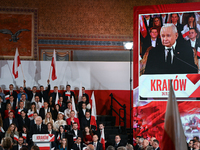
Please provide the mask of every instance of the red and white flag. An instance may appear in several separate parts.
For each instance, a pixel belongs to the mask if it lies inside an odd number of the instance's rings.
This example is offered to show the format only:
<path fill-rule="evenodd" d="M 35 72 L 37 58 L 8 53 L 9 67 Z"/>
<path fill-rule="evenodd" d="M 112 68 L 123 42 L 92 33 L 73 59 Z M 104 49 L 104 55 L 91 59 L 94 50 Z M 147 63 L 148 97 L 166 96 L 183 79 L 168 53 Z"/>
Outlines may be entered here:
<path fill-rule="evenodd" d="M 4 129 L 1 127 L 0 130 L 0 132 L 5 133 Z"/>
<path fill-rule="evenodd" d="M 5 98 L 5 100 L 9 100 L 9 96 L 11 95 L 6 95 Z"/>
<path fill-rule="evenodd" d="M 180 117 L 179 111 L 173 88 L 172 86 L 172 82 L 170 80 L 170 89 L 169 94 L 166 111 L 165 115 L 164 130 L 163 137 L 161 143 L 161 150 L 185 150 L 189 149 L 187 147 L 186 140 Z"/>
<path fill-rule="evenodd" d="M 27 113 L 28 118 L 31 119 L 29 118 L 33 117 L 33 111 L 31 111 Z"/>
<path fill-rule="evenodd" d="M 72 98 L 72 110 L 74 110 L 75 114 L 76 119 L 77 117 L 77 113 L 75 103 L 73 95 Z"/>
<path fill-rule="evenodd" d="M 22 134 L 23 139 L 27 140 L 25 139 L 27 139 L 27 134 L 23 133 Z"/>
<path fill-rule="evenodd" d="M 42 96 L 42 108 L 44 108 L 44 100 Z"/>
<path fill-rule="evenodd" d="M 19 136 L 18 138 L 18 136 L 14 134 L 14 140 L 18 141 Z"/>
<path fill-rule="evenodd" d="M 52 77 L 51 75 L 52 80 L 53 80 L 57 79 L 56 70 L 56 61 L 55 48 L 54 50 L 51 64 L 52 70 Z"/>
<path fill-rule="evenodd" d="M 101 131 L 100 142 L 102 144 L 103 148 L 103 150 L 105 150 L 105 136 L 104 131 Z"/>
<path fill-rule="evenodd" d="M 16 51 L 14 59 L 13 64 L 12 72 L 16 80 L 17 77 L 18 79 L 18 68 L 21 63 L 18 51 L 18 48 L 16 48 Z"/>
<path fill-rule="evenodd" d="M 189 32 L 189 28 L 185 28 L 185 29 L 181 31 L 182 35 L 185 40 L 189 40 L 189 36 L 188 38 Z"/>
<path fill-rule="evenodd" d="M 200 57 L 200 47 L 198 47 L 197 50 L 197 56 Z"/>
<path fill-rule="evenodd" d="M 140 31 L 141 35 L 145 38 L 147 35 L 147 29 L 145 25 L 143 16 L 141 14 L 139 18 L 140 26 Z"/>
<path fill-rule="evenodd" d="M 68 92 L 67 90 L 65 93 L 65 96 L 69 97 L 68 98 L 69 101 L 70 99 L 70 95 L 71 95 L 70 91 Z"/>
<path fill-rule="evenodd" d="M 78 102 L 82 101 L 82 83 L 80 83 L 79 90 Z"/>
<path fill-rule="evenodd" d="M 91 116 L 94 116 L 95 118 L 95 120 L 97 120 L 96 113 L 96 104 L 95 99 L 94 92 L 93 90 L 91 98 L 92 102 L 92 109 Z"/>

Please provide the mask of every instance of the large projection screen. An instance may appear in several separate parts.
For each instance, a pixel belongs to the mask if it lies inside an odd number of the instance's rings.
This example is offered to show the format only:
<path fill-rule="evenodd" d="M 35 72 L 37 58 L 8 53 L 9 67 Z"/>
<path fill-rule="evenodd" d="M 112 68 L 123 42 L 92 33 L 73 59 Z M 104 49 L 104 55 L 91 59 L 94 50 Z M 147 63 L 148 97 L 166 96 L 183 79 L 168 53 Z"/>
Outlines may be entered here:
<path fill-rule="evenodd" d="M 162 138 L 162 133 L 164 125 L 164 120 L 169 88 L 169 81 L 171 78 L 175 93 L 177 99 L 183 127 L 188 140 L 195 136 L 199 136 L 200 128 L 200 82 L 200 38 L 200 3 L 182 3 L 180 4 L 154 5 L 150 6 L 142 6 L 134 7 L 134 27 L 133 40 L 134 44 L 133 51 L 133 64 L 134 74 L 133 79 L 134 96 L 133 127 L 134 136 L 138 135 L 150 137 L 155 136 L 158 140 Z"/>

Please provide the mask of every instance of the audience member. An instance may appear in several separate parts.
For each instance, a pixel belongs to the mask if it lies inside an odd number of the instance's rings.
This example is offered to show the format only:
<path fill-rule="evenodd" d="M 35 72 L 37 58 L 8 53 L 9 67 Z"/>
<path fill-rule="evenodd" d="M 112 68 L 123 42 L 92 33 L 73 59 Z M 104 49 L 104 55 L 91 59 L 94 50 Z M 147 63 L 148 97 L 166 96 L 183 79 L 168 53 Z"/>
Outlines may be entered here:
<path fill-rule="evenodd" d="M 102 144 L 98 141 L 98 136 L 97 135 L 93 135 L 93 141 L 89 144 L 92 144 L 93 145 L 95 150 L 102 150 L 103 148 Z"/>
<path fill-rule="evenodd" d="M 150 142 L 149 140 L 149 145 L 152 146 L 153 146 L 153 140 L 157 139 L 155 137 L 151 137 Z"/>
<path fill-rule="evenodd" d="M 18 122 L 16 118 L 14 118 L 14 112 L 12 111 L 10 111 L 8 115 L 8 118 L 4 119 L 3 123 L 4 131 L 7 131 L 8 127 L 12 124 L 15 124 L 18 128 Z"/>
<path fill-rule="evenodd" d="M 34 86 L 32 87 L 32 91 L 29 91 L 26 87 L 26 80 L 24 80 L 24 90 L 27 94 L 28 95 L 28 99 L 31 103 L 34 102 L 35 102 L 35 96 L 38 95 L 40 95 L 36 92 L 37 88 L 38 87 Z"/>
<path fill-rule="evenodd" d="M 78 130 L 80 130 L 80 126 L 79 119 L 77 118 L 75 118 L 75 112 L 73 109 L 70 113 L 70 118 L 69 118 L 66 120 L 67 124 L 67 125 L 71 125 L 72 126 L 75 121 L 78 125 Z"/>
<path fill-rule="evenodd" d="M 31 147 L 31 150 L 40 150 L 38 146 L 35 145 Z"/>
<path fill-rule="evenodd" d="M 14 89 L 13 84 L 10 84 L 9 87 L 9 91 L 4 95 L 12 95 L 14 97 L 14 101 L 16 101 L 17 97 L 17 92 L 12 89 Z"/>
<path fill-rule="evenodd" d="M 104 134 L 104 138 L 106 139 L 104 139 L 106 144 L 107 140 L 107 132 L 106 134 L 104 129 L 105 127 L 103 123 L 99 123 L 99 130 L 98 128 L 97 133 L 99 140 L 100 140 L 102 136 L 102 134 Z"/>
<path fill-rule="evenodd" d="M 11 123 L 13 124 L 10 124 L 9 128 L 8 126 L 8 129 L 5 134 L 5 137 L 9 137 L 12 138 L 13 142 L 13 146 L 16 145 L 19 137 L 19 133 L 15 124 Z"/>
<path fill-rule="evenodd" d="M 57 120 L 54 124 L 54 128 L 57 132 L 59 128 L 62 124 L 62 126 L 68 125 L 67 124 L 65 120 L 63 120 L 63 114 L 59 113 L 57 117 Z"/>
<path fill-rule="evenodd" d="M 90 103 L 89 102 L 89 97 L 87 93 L 85 93 L 85 87 L 82 87 L 82 95 L 86 97 L 86 104 Z"/>
<path fill-rule="evenodd" d="M 59 146 L 59 150 L 67 150 L 67 138 L 63 138 L 60 145 Z"/>
<path fill-rule="evenodd" d="M 86 150 L 95 150 L 93 145 L 91 144 L 87 145 L 87 146 Z"/>
<path fill-rule="evenodd" d="M 63 96 L 63 101 L 67 106 L 68 102 L 72 102 L 72 100 L 71 100 L 73 95 L 74 98 L 75 96 L 74 92 L 70 90 L 71 88 L 71 86 L 69 85 L 66 86 L 66 91 L 64 91 Z"/>
<path fill-rule="evenodd" d="M 33 116 L 34 113 L 37 112 L 35 103 L 33 103 L 35 102 L 31 103 L 31 107 L 28 111 L 27 115 L 30 120 L 33 120 L 34 119 Z"/>
<path fill-rule="evenodd" d="M 66 120 L 70 117 L 70 113 L 72 108 L 72 103 L 70 102 L 68 102 L 67 107 L 64 111 L 65 118 Z"/>
<path fill-rule="evenodd" d="M 0 86 L 0 97 L 2 98 L 2 102 L 5 103 L 6 103 L 5 96 L 4 92 L 3 94 L 3 90 Z"/>
<path fill-rule="evenodd" d="M 48 79 L 47 81 L 48 87 L 45 91 L 44 86 L 41 85 L 40 88 L 40 92 L 38 93 L 41 103 L 42 101 L 42 97 L 44 101 L 44 102 L 48 102 L 49 98 L 49 95 L 48 97 L 50 90 L 50 83 L 49 85 L 50 80 Z"/>
<path fill-rule="evenodd" d="M 54 93 L 53 91 L 50 95 L 51 98 L 52 96 L 52 102 L 54 106 L 55 104 L 56 97 L 58 97 L 58 100 L 61 96 L 61 95 L 58 91 L 58 87 L 56 86 L 54 86 Z M 58 95 L 57 96 L 57 94 L 58 94 Z"/>
<path fill-rule="evenodd" d="M 85 147 L 82 142 L 81 137 L 77 137 L 77 139 L 74 143 L 72 147 L 73 150 L 83 150 L 84 146 Z"/>
<path fill-rule="evenodd" d="M 21 86 L 19 91 L 20 91 L 17 96 L 18 100 L 18 103 L 22 98 L 22 94 L 25 94 L 26 98 L 26 100 L 28 100 L 28 96 L 24 91 L 23 87 Z"/>
<path fill-rule="evenodd" d="M 26 95 L 24 94 L 21 95 L 21 100 L 24 104 L 24 108 L 28 110 L 29 108 L 30 110 L 31 105 L 30 101 L 27 101 L 26 99 Z"/>
<path fill-rule="evenodd" d="M 57 120 L 57 117 L 60 111 L 60 107 L 58 103 L 57 105 L 56 103 L 55 108 L 53 111 L 53 115 L 52 116 L 54 120 Z"/>
<path fill-rule="evenodd" d="M 22 131 L 23 126 L 26 125 L 28 128 L 30 125 L 30 120 L 27 116 L 25 111 L 23 110 L 22 109 L 20 117 L 18 119 L 19 128 L 18 131 Z"/>
<path fill-rule="evenodd" d="M 43 105 L 40 101 L 39 96 L 36 95 L 35 98 L 36 110 L 39 115 L 40 107 L 41 109 Z"/>
<path fill-rule="evenodd" d="M 155 139 L 153 141 L 152 147 L 153 145 L 154 150 L 160 150 L 159 143 L 159 141 Z"/>
<path fill-rule="evenodd" d="M 117 150 L 117 148 L 121 146 L 126 146 L 121 142 L 121 138 L 120 135 L 116 135 L 115 137 L 115 141 L 113 145 L 115 148 L 115 150 Z"/>
<path fill-rule="evenodd" d="M 62 112 L 64 112 L 65 108 L 66 110 L 66 105 L 63 101 L 63 97 L 60 97 L 59 100 L 60 109 L 58 109 Z"/>
<path fill-rule="evenodd" d="M 106 150 L 115 150 L 115 148 L 114 147 L 110 145 L 110 146 L 107 147 Z"/>
<path fill-rule="evenodd" d="M 96 121 L 94 116 L 90 116 L 90 112 L 86 112 L 85 115 L 85 117 L 81 119 L 81 130 L 85 130 L 83 129 L 87 126 L 90 126 L 93 131 L 95 131 L 97 127 Z"/>
<path fill-rule="evenodd" d="M 46 114 L 49 112 L 52 114 L 53 114 L 53 110 L 49 107 L 48 106 L 48 102 L 44 102 L 44 107 L 42 108 L 40 108 L 39 112 L 39 116 L 41 116 L 43 120 L 44 119 L 45 119 Z"/>
<path fill-rule="evenodd" d="M 10 99 L 6 101 L 6 104 L 10 103 L 11 105 L 11 109 L 15 111 L 16 109 L 16 101 L 14 101 L 14 99 L 13 95 L 10 95 L 9 98 Z"/>
<path fill-rule="evenodd" d="M 31 143 L 32 143 L 31 140 L 32 137 L 30 137 L 30 133 L 27 126 L 25 124 L 22 128 L 22 132 L 19 133 L 19 136 L 23 138 L 23 141 L 24 139 L 23 145 L 30 147 Z"/>
<path fill-rule="evenodd" d="M 13 150 L 21 150 L 22 147 L 26 147 L 27 146 L 23 145 L 23 140 L 24 142 L 23 137 L 19 137 L 18 142 L 18 144 L 13 146 Z"/>
<path fill-rule="evenodd" d="M 200 143 L 197 141 L 195 141 L 193 145 L 193 150 L 199 150 L 200 148 Z"/>
<path fill-rule="evenodd" d="M 54 119 L 53 121 L 51 112 L 47 112 L 44 120 L 43 119 L 43 124 L 47 124 L 46 125 L 50 122 L 53 126 L 54 122 Z"/>
<path fill-rule="evenodd" d="M 6 110 L 4 112 L 4 119 L 8 118 L 9 117 L 9 113 L 12 112 L 13 112 L 13 118 L 15 118 L 15 112 L 12 108 L 10 103 L 7 103 L 6 108 Z"/>
<path fill-rule="evenodd" d="M 78 113 L 79 119 L 80 123 L 81 121 L 81 119 L 86 117 L 85 116 L 86 111 L 90 111 L 86 108 L 86 103 L 84 102 L 82 103 L 82 107 L 83 108 L 79 109 L 79 115 Z"/>
<path fill-rule="evenodd" d="M 3 103 L 3 100 L 1 96 L 0 97 L 0 112 L 2 119 L 4 119 L 4 115 L 5 107 L 5 103 Z"/>
<path fill-rule="evenodd" d="M 12 146 L 12 139 L 10 137 L 6 137 L 2 139 L 4 140 L 1 141 L 1 144 L 4 150 L 11 150 Z"/>
<path fill-rule="evenodd" d="M 193 140 L 190 140 L 189 144 L 188 142 L 188 150 L 192 150 L 193 149 L 193 145 L 194 141 Z"/>
<path fill-rule="evenodd" d="M 83 142 L 87 145 L 92 142 L 93 138 L 93 134 L 91 129 L 87 126 L 84 128 L 83 135 Z"/>
<path fill-rule="evenodd" d="M 21 111 L 24 110 L 24 112 L 27 112 L 27 110 L 28 109 L 24 108 L 24 103 L 25 102 L 21 101 L 19 103 L 19 108 L 16 109 L 16 114 L 15 112 L 16 116 L 15 114 L 16 118 L 20 118 L 21 114 Z"/>
<path fill-rule="evenodd" d="M 38 113 L 36 112 L 33 113 L 33 118 L 30 122 L 30 130 L 31 128 L 31 127 L 35 125 L 36 124 L 35 119 L 38 115 Z"/>
<path fill-rule="evenodd" d="M 61 144 L 63 138 L 67 138 L 67 133 L 66 133 L 63 125 L 60 125 L 59 128 L 57 135 L 57 139 L 58 143 L 57 141 L 58 145 Z"/>

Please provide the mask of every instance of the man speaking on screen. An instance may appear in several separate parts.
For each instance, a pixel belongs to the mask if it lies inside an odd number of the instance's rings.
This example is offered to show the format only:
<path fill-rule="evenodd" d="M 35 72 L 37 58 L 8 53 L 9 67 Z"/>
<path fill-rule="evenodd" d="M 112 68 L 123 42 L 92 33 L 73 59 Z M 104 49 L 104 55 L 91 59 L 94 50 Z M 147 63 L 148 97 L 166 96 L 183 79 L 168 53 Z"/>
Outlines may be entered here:
<path fill-rule="evenodd" d="M 160 33 L 162 45 L 151 50 L 149 53 L 145 70 L 145 74 L 183 74 L 194 73 L 198 73 L 198 67 L 195 65 L 194 60 L 193 52 L 192 48 L 188 46 L 188 44 L 182 40 L 177 40 L 178 36 L 182 36 L 183 35 L 178 35 L 177 29 L 175 25 L 171 23 L 169 23 L 162 26 Z"/>

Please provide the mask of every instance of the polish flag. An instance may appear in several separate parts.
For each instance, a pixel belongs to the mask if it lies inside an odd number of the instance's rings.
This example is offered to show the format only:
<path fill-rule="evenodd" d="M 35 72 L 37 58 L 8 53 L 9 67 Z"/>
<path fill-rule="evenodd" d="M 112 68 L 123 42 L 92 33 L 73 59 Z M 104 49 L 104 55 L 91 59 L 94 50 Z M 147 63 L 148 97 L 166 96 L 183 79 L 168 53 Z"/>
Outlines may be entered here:
<path fill-rule="evenodd" d="M 75 114 L 76 119 L 77 117 L 77 113 L 75 103 L 73 95 L 72 98 L 72 110 L 74 110 Z"/>
<path fill-rule="evenodd" d="M 22 110 L 20 108 L 18 111 L 19 116 Z"/>
<path fill-rule="evenodd" d="M 79 93 L 78 102 L 82 101 L 82 83 L 80 83 L 79 89 Z"/>
<path fill-rule="evenodd" d="M 181 31 L 182 35 L 185 40 L 188 40 L 189 39 L 188 34 L 189 36 L 189 28 L 185 28 L 185 29 Z"/>
<path fill-rule="evenodd" d="M 91 97 L 92 103 L 92 109 L 91 116 L 94 116 L 95 118 L 95 120 L 97 120 L 96 113 L 96 102 L 95 101 L 94 90 Z"/>
<path fill-rule="evenodd" d="M 55 105 L 59 103 L 59 96 L 58 91 L 56 94 Z"/>
<path fill-rule="evenodd" d="M 100 143 L 102 144 L 103 148 L 103 150 L 105 150 L 105 136 L 104 131 L 101 131 Z"/>
<path fill-rule="evenodd" d="M 165 115 L 164 132 L 162 138 L 163 136 L 161 143 L 161 150 L 185 150 L 189 149 L 187 147 L 186 140 L 180 117 L 179 111 L 173 88 L 172 85 L 172 81 L 170 81 L 170 89 L 169 94 L 166 111 Z"/>
<path fill-rule="evenodd" d="M 5 100 L 9 100 L 9 96 L 11 95 L 6 95 L 5 98 Z"/>
<path fill-rule="evenodd" d="M 139 17 L 140 27 L 140 31 L 143 37 L 145 38 L 147 35 L 147 29 L 145 25 L 143 16 L 142 15 Z"/>
<path fill-rule="evenodd" d="M 67 90 L 65 93 L 65 96 L 68 96 L 68 100 L 70 100 L 70 95 L 71 95 L 70 91 L 68 92 Z"/>
<path fill-rule="evenodd" d="M 18 48 L 16 48 L 16 51 L 13 63 L 12 72 L 16 80 L 17 77 L 18 79 L 18 68 L 21 63 L 18 51 Z"/>
<path fill-rule="evenodd" d="M 51 75 L 52 79 L 53 80 L 57 79 L 56 72 L 56 61 L 55 48 L 54 50 L 51 64 L 52 70 L 52 77 Z"/>
<path fill-rule="evenodd" d="M 42 108 L 44 108 L 44 100 L 42 96 Z"/>
<path fill-rule="evenodd" d="M 34 117 L 33 116 L 33 112 L 29 112 L 28 114 L 27 112 L 28 118 Z"/>
<path fill-rule="evenodd" d="M 22 136 L 26 141 L 27 138 L 27 134 L 23 133 L 22 132 Z"/>
<path fill-rule="evenodd" d="M 4 129 L 1 127 L 0 130 L 0 132 L 5 133 Z"/>
<path fill-rule="evenodd" d="M 18 141 L 19 136 L 18 138 L 18 136 L 14 134 L 14 140 Z"/>

